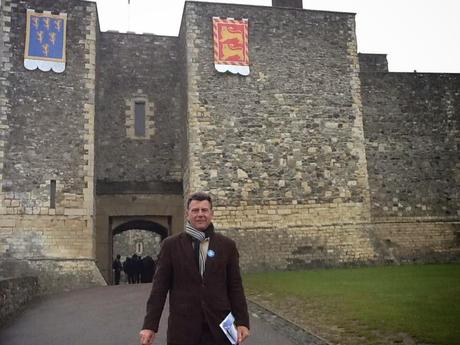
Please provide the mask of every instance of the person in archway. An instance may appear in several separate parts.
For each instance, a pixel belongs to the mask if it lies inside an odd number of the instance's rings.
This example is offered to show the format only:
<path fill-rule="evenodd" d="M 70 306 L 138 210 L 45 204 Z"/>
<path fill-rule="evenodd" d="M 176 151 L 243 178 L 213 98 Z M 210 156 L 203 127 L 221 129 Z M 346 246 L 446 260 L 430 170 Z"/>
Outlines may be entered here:
<path fill-rule="evenodd" d="M 150 256 L 145 256 L 142 260 L 141 282 L 142 283 L 150 283 L 153 281 L 153 277 L 155 272 L 155 263 L 152 257 Z"/>
<path fill-rule="evenodd" d="M 114 271 L 114 283 L 115 285 L 119 285 L 120 281 L 122 266 L 120 259 L 122 257 L 118 254 L 117 254 L 115 259 L 112 264 L 112 268 Z"/>
<path fill-rule="evenodd" d="M 249 336 L 249 318 L 239 265 L 239 255 L 234 241 L 214 231 L 212 201 L 208 194 L 197 192 L 188 197 L 186 211 L 187 221 L 184 232 L 165 239 L 162 245 L 150 296 L 147 302 L 147 310 L 142 329 L 139 334 L 141 345 L 151 345 L 157 332 L 166 297 L 169 291 L 170 312 L 168 322 L 167 341 L 168 345 L 229 345 L 229 341 L 219 326 L 230 312 L 234 315 L 239 344 Z"/>
<path fill-rule="evenodd" d="M 134 272 L 133 265 L 131 257 L 128 256 L 123 264 L 123 269 L 128 278 L 128 284 L 134 284 Z"/>
<path fill-rule="evenodd" d="M 131 261 L 133 269 L 133 279 L 136 284 L 141 282 L 142 262 L 142 261 L 141 257 L 136 254 L 133 254 Z"/>

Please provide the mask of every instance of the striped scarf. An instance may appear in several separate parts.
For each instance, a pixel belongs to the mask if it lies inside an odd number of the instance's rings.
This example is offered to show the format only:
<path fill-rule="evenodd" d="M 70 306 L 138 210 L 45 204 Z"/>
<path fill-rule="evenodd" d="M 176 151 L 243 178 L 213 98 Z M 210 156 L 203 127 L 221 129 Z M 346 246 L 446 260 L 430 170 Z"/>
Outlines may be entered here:
<path fill-rule="evenodd" d="M 194 244 L 195 256 L 201 276 L 203 276 L 205 268 L 206 258 L 206 253 L 202 253 L 200 249 L 201 243 L 211 236 L 213 232 L 213 228 L 212 224 L 204 231 L 200 231 L 196 229 L 187 221 L 185 228 L 185 232 L 193 238 Z"/>
<path fill-rule="evenodd" d="M 205 232 L 197 230 L 188 222 L 187 221 L 185 228 L 185 232 L 191 236 L 191 237 L 200 241 L 200 242 L 204 240 L 206 237 L 206 236 Z"/>

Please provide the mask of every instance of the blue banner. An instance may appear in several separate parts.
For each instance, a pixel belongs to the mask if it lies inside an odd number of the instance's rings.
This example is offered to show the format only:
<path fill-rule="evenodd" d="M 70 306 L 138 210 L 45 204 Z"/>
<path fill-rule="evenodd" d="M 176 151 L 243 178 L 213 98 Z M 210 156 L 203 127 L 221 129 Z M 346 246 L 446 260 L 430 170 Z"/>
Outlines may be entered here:
<path fill-rule="evenodd" d="M 27 23 L 26 48 L 25 59 L 29 59 L 49 61 L 65 62 L 66 21 L 67 15 L 60 16 L 49 13 L 36 13 L 28 10 Z"/>

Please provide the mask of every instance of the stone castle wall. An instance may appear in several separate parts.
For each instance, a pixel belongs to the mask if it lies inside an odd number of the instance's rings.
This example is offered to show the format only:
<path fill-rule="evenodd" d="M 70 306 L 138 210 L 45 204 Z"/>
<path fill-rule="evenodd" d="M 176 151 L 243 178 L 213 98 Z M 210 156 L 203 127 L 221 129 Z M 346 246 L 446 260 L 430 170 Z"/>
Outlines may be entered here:
<path fill-rule="evenodd" d="M 182 113 L 184 88 L 182 81 L 186 74 L 180 73 L 178 46 L 178 38 L 152 35 L 124 34 L 113 32 L 103 32 L 98 43 L 98 77 L 96 141 L 97 207 L 97 235 L 96 233 L 98 267 L 107 281 L 111 281 L 111 259 L 116 255 L 111 224 L 115 216 L 130 216 L 138 220 L 144 220 L 152 216 L 162 216 L 171 220 L 167 228 L 169 235 L 183 230 L 182 191 L 182 155 L 184 143 Z M 138 136 L 135 131 L 135 102 L 143 102 L 146 106 L 145 136 Z"/>
<path fill-rule="evenodd" d="M 0 310 L 0 324 L 5 325 L 20 311 L 37 296 L 38 287 L 38 281 L 37 277 L 22 277 L 18 278 L 14 278 L 4 279 L 0 278 L 0 303 L 2 307 Z"/>
<path fill-rule="evenodd" d="M 371 194 L 371 214 L 376 219 L 394 217 L 417 217 L 431 219 L 459 220 L 460 216 L 460 160 L 459 156 L 460 112 L 460 75 L 454 74 L 386 73 L 362 73 L 361 77 L 364 111 L 364 130 L 366 138 L 366 151 L 369 168 L 369 182 Z"/>
<path fill-rule="evenodd" d="M 215 226 L 237 242 L 244 270 L 286 269 L 368 263 L 456 260 L 460 257 L 459 146 L 460 76 L 439 74 L 389 73 L 385 54 L 357 54 L 354 14 L 304 10 L 300 9 L 186 2 L 179 37 L 99 32 L 95 3 L 76 0 L 8 0 L 2 3 L 0 26 L 1 73 L 0 78 L 0 275 L 38 274 L 44 292 L 103 283 L 100 273 L 110 282 L 114 219 L 144 220 L 163 216 L 169 235 L 183 230 L 183 196 L 196 189 L 210 192 L 215 199 Z M 67 65 L 64 74 L 24 70 L 23 63 L 26 8 L 68 12 Z M 212 16 L 249 19 L 250 75 L 246 77 L 215 72 L 213 60 Z M 145 135 L 135 134 L 135 102 L 146 104 Z M 56 207 L 50 206 L 50 180 L 56 181 Z"/>
<path fill-rule="evenodd" d="M 377 55 L 364 59 L 367 63 L 361 75 L 361 85 L 363 98 L 364 128 L 371 200 L 372 234 L 379 242 L 378 248 L 383 249 L 386 260 L 403 261 L 429 261 L 458 259 L 460 251 L 460 172 L 459 139 L 460 117 L 460 74 L 398 73 L 385 73 L 386 57 Z"/>
<path fill-rule="evenodd" d="M 2 149 L 3 160 L 0 199 L 0 256 L 2 260 L 2 275 L 15 273 L 15 260 L 20 265 L 26 265 L 28 273 L 39 272 L 42 280 L 39 285 L 49 292 L 71 286 L 85 286 L 105 283 L 94 265 L 95 254 L 93 217 L 94 213 L 94 142 L 95 88 L 97 13 L 95 4 L 75 1 L 17 1 L 5 2 L 2 20 L 10 25 L 3 28 L 6 45 L 5 54 L 9 61 L 3 66 L 6 94 L 2 101 L 2 117 L 5 124 Z M 29 71 L 23 67 L 26 8 L 64 12 L 68 14 L 67 46 L 74 48 L 67 50 L 66 71 L 60 75 L 53 72 Z M 50 180 L 56 181 L 56 192 L 55 207 L 50 204 Z M 80 276 L 73 271 L 90 272 Z"/>
<path fill-rule="evenodd" d="M 100 33 L 99 52 L 97 139 L 97 178 L 101 183 L 114 182 L 180 182 L 182 178 L 181 155 L 181 144 L 183 139 L 180 134 L 179 118 L 180 96 L 179 90 L 181 77 L 178 70 L 177 37 L 169 37 L 149 35 L 123 34 L 112 32 Z M 137 137 L 134 133 L 134 105 L 136 101 L 146 102 L 146 113 L 147 121 L 145 137 Z"/>
<path fill-rule="evenodd" d="M 228 230 L 239 244 L 260 242 L 261 250 L 242 250 L 242 261 L 254 268 L 267 266 L 279 268 L 290 267 L 290 261 L 308 266 L 320 257 L 343 261 L 372 260 L 374 254 L 368 239 L 362 243 L 351 239 L 347 242 L 355 243 L 355 254 L 345 255 L 347 251 L 332 243 L 344 241 L 350 232 L 356 232 L 353 238 L 360 237 L 361 225 L 370 221 L 369 202 L 361 107 L 359 71 L 353 14 L 244 6 L 187 3 L 184 17 L 187 27 L 187 67 L 189 75 L 188 120 L 189 137 L 188 162 L 190 174 L 187 182 L 190 190 L 207 190 L 215 196 L 215 222 L 222 229 Z M 211 16 L 249 18 L 249 49 L 251 74 L 247 77 L 219 73 L 214 70 L 212 51 L 212 25 Z M 301 247 L 310 247 L 309 255 L 298 254 Z M 278 256 L 279 265 L 273 265 L 273 256 Z M 280 239 L 272 243 L 271 237 Z M 338 235 L 327 239 L 333 233 Z"/>
<path fill-rule="evenodd" d="M 333 13 L 258 7 L 187 3 L 185 13 L 187 28 L 189 88 L 188 109 L 190 186 L 194 189 L 205 189 L 218 196 L 217 204 L 232 206 L 269 204 L 273 201 L 278 205 L 368 203 L 367 177 L 360 105 L 360 86 L 354 26 L 354 15 Z M 213 68 L 211 16 L 245 17 L 249 19 L 251 74 L 247 77 L 219 73 Z M 304 30 L 295 30 L 303 24 Z"/>

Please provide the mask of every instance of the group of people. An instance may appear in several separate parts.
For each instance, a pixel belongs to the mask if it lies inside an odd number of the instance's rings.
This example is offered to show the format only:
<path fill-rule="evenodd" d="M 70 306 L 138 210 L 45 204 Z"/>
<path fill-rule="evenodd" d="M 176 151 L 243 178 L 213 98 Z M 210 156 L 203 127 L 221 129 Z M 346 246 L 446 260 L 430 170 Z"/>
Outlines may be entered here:
<path fill-rule="evenodd" d="M 114 284 L 119 286 L 121 278 L 121 272 L 123 271 L 127 277 L 127 281 L 129 284 L 144 283 L 148 283 L 152 282 L 155 271 L 156 266 L 155 262 L 151 256 L 147 256 L 143 257 L 133 254 L 132 257 L 127 257 L 123 263 L 121 261 L 121 256 L 118 254 L 113 262 L 112 267 L 114 271 Z"/>

